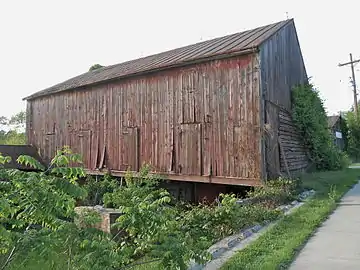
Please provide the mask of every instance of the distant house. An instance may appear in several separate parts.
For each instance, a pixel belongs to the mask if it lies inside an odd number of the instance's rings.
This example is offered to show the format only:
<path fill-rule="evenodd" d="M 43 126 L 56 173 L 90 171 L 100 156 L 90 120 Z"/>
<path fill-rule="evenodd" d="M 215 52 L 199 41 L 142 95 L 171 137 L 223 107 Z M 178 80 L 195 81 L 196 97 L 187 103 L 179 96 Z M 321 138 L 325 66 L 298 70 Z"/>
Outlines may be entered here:
<path fill-rule="evenodd" d="M 345 145 L 344 138 L 342 131 L 341 125 L 342 121 L 344 121 L 343 117 L 340 115 L 334 115 L 332 116 L 328 116 L 328 126 L 333 136 L 334 144 L 338 146 L 339 148 L 339 149 L 343 150 Z"/>

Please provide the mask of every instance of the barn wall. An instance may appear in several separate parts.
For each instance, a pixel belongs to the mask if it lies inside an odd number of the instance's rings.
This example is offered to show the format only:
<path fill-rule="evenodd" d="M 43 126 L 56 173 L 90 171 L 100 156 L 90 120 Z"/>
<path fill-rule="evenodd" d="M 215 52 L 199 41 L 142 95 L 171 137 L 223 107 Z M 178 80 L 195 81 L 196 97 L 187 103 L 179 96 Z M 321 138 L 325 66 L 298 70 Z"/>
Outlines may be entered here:
<path fill-rule="evenodd" d="M 281 144 L 279 148 L 280 152 L 280 171 L 286 175 L 290 174 L 295 174 L 306 169 L 309 164 L 309 158 L 307 150 L 304 146 L 301 135 L 299 131 L 294 124 L 291 115 L 288 111 L 283 109 L 279 109 L 279 136 Z"/>
<path fill-rule="evenodd" d="M 227 184 L 241 184 L 241 180 L 259 181 L 261 172 L 260 141 L 258 55 L 249 55 L 228 59 L 218 60 L 192 66 L 160 72 L 148 76 L 138 77 L 67 92 L 35 99 L 29 101 L 28 140 L 39 148 L 42 155 L 48 160 L 54 153 L 55 149 L 68 144 L 73 150 L 82 154 L 87 168 L 93 170 L 106 167 L 115 171 L 136 170 L 144 163 L 150 163 L 157 172 L 166 173 L 171 176 L 182 175 L 182 179 L 206 182 L 222 183 L 227 177 Z M 199 178 L 190 176 L 204 176 Z"/>
<path fill-rule="evenodd" d="M 291 112 L 291 90 L 295 85 L 303 83 L 307 81 L 307 76 L 300 48 L 294 23 L 291 21 L 264 43 L 260 46 L 261 72 L 261 88 L 264 101 L 263 118 L 266 124 L 266 163 L 268 175 L 270 178 L 278 175 L 281 169 L 279 139 L 283 139 L 279 135 L 279 107 Z"/>

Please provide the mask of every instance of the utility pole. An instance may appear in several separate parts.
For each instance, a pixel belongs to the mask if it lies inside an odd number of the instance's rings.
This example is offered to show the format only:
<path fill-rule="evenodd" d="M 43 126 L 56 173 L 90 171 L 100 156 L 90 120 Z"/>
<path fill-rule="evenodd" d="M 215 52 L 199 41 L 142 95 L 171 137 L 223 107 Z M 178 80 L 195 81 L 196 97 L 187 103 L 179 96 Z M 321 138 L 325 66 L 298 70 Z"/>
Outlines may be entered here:
<path fill-rule="evenodd" d="M 339 64 L 339 67 L 349 65 L 351 66 L 352 76 L 353 93 L 354 95 L 354 108 L 356 117 L 358 117 L 358 107 L 357 96 L 357 92 L 355 76 L 354 68 L 354 64 L 360 62 L 360 59 L 356 60 L 353 60 L 352 53 L 350 53 L 350 62 L 345 63 L 341 64 Z"/>

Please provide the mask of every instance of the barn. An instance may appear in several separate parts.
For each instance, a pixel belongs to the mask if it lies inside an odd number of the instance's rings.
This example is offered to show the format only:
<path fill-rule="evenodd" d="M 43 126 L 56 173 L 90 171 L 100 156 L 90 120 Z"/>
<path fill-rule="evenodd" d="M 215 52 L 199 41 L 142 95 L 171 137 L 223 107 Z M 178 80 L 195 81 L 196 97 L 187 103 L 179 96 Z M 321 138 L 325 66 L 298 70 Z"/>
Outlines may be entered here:
<path fill-rule="evenodd" d="M 57 148 L 67 145 L 83 156 L 85 167 L 89 173 L 98 175 L 109 171 L 116 176 L 122 176 L 127 170 L 138 171 L 142 164 L 151 164 L 153 170 L 170 180 L 197 183 L 249 186 L 259 185 L 268 178 L 304 170 L 308 165 L 308 160 L 299 135 L 291 120 L 291 90 L 293 86 L 307 82 L 307 76 L 293 18 L 254 29 L 210 40 L 130 61 L 93 70 L 33 94 L 27 97 L 27 142 L 36 147 L 44 160 L 48 161 L 54 154 Z"/>

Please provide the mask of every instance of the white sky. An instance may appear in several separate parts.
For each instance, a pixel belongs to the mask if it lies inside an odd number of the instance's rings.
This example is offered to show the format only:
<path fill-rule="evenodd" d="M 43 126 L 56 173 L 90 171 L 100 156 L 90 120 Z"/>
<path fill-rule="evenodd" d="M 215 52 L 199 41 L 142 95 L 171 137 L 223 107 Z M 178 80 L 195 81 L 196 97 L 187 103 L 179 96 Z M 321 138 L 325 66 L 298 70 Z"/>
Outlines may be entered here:
<path fill-rule="evenodd" d="M 328 1 L 259 0 L 255 1 L 234 0 L 208 1 L 196 0 L 168 1 L 152 0 L 104 1 L 78 0 L 46 1 L 34 0 L 12 1 L 0 0 L 0 115 L 9 116 L 25 108 L 23 97 L 85 72 L 95 63 L 109 65 L 212 38 L 241 31 L 286 19 L 286 11 L 289 17 L 294 18 L 308 75 L 313 77 L 312 81 L 320 91 L 329 113 L 335 113 L 341 110 L 346 110 L 352 105 L 353 99 L 349 78 L 351 74 L 350 67 L 337 67 L 338 63 L 348 61 L 350 51 L 356 59 L 360 57 L 360 36 L 356 19 L 359 15 L 356 1 L 345 0 L 336 1 L 332 4 Z M 360 71 L 355 72 L 360 86 Z"/>

